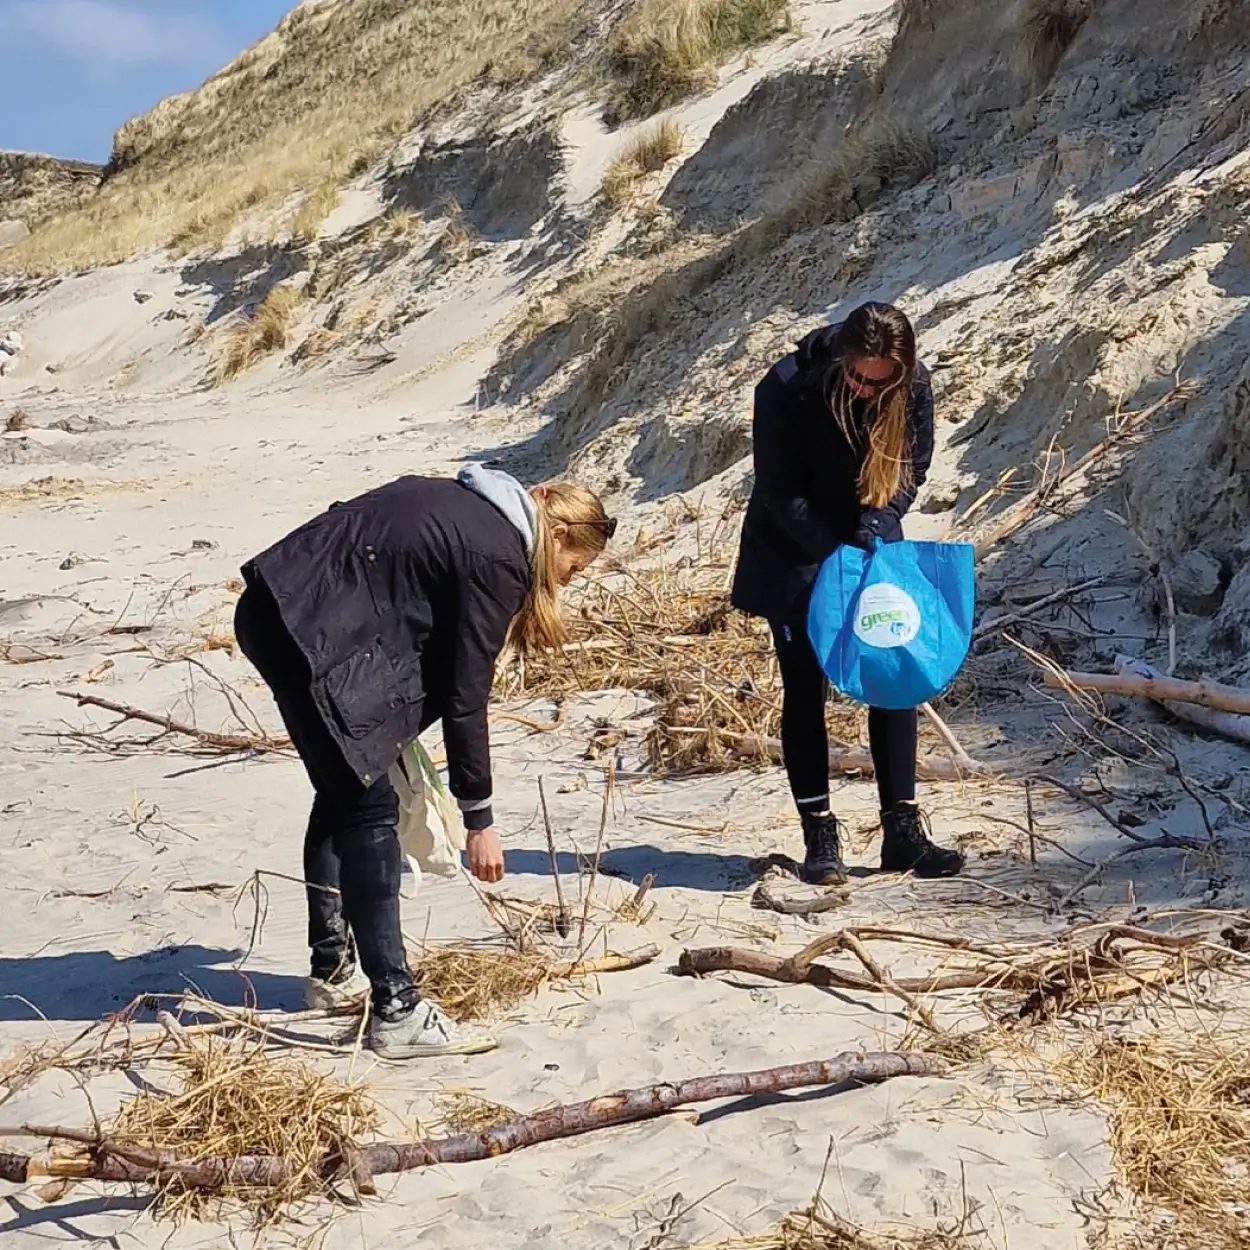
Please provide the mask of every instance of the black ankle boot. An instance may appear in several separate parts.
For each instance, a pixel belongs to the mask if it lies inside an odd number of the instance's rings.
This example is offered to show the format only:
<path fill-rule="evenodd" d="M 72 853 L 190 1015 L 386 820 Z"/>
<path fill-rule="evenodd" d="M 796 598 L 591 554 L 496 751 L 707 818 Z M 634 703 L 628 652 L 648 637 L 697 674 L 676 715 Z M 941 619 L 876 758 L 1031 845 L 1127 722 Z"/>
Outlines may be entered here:
<path fill-rule="evenodd" d="M 802 879 L 808 884 L 819 885 L 839 884 L 847 881 L 847 873 L 841 855 L 841 826 L 836 817 L 828 813 L 818 815 L 805 813 L 801 816 L 806 851 L 805 860 L 801 872 Z"/>
<path fill-rule="evenodd" d="M 921 878 L 938 878 L 956 875 L 964 868 L 965 858 L 961 851 L 936 846 L 929 836 L 927 819 L 915 803 L 897 803 L 892 810 L 882 813 L 883 840 L 881 858 L 882 872 L 901 873 L 910 872 Z"/>

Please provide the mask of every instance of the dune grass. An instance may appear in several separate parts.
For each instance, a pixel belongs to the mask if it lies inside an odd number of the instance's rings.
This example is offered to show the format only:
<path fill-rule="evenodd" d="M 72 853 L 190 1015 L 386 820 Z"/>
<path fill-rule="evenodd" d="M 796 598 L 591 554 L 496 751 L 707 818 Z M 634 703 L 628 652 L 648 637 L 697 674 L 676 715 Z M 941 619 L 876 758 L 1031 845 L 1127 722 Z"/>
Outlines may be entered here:
<path fill-rule="evenodd" d="M 3 269 L 48 273 L 121 261 L 146 250 L 172 244 L 178 252 L 221 243 L 241 220 L 273 221 L 296 191 L 306 193 L 298 230 L 310 235 L 333 205 L 337 188 L 381 157 L 394 140 L 478 80 L 510 81 L 533 73 L 561 57 L 600 7 L 577 0 L 533 0 L 523 5 L 496 0 L 355 0 L 296 9 L 267 37 L 193 93 L 171 98 L 117 133 L 113 175 L 85 205 L 44 223 L 26 242 L 4 253 Z"/>
<path fill-rule="evenodd" d="M 609 86 L 608 113 L 615 123 L 648 117 L 714 84 L 717 67 L 743 50 L 765 43 L 792 28 L 789 0 L 640 0 L 612 37 L 608 54 Z"/>
<path fill-rule="evenodd" d="M 227 335 L 223 352 L 217 361 L 216 372 L 219 385 L 236 377 L 254 367 L 260 360 L 276 351 L 284 350 L 290 342 L 292 328 L 303 300 L 303 294 L 290 286 L 275 286 L 249 317 L 244 317 Z"/>
<path fill-rule="evenodd" d="M 639 182 L 650 174 L 657 172 L 680 154 L 684 145 L 684 131 L 670 119 L 665 119 L 636 137 L 608 167 L 601 186 L 601 198 L 606 207 L 615 211 L 625 206 L 632 198 Z"/>
<path fill-rule="evenodd" d="M 1053 75 L 1064 55 L 1094 10 L 1096 0 L 1031 0 L 1024 22 L 1020 56 L 1025 69 L 1039 85 L 1045 84 Z"/>

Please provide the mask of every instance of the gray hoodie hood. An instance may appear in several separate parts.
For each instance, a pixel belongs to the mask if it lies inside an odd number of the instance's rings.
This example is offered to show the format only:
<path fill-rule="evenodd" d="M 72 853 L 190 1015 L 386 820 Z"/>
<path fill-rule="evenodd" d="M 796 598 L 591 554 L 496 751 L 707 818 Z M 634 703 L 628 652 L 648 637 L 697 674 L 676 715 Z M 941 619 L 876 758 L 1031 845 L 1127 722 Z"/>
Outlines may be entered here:
<path fill-rule="evenodd" d="M 538 518 L 537 505 L 526 489 L 515 479 L 503 471 L 490 469 L 480 464 L 470 464 L 461 470 L 457 477 L 458 482 L 491 503 L 512 523 L 522 536 L 528 556 L 532 556 L 538 530 Z"/>

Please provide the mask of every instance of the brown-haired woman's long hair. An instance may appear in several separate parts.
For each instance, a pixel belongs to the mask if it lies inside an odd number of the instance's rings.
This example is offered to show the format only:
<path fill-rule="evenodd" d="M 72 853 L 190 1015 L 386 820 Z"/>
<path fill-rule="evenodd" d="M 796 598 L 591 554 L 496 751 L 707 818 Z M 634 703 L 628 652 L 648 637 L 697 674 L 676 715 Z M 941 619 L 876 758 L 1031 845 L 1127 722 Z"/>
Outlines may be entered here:
<path fill-rule="evenodd" d="M 843 433 L 854 446 L 866 438 L 866 453 L 859 480 L 860 502 L 865 507 L 880 508 L 913 481 L 908 420 L 917 360 L 915 331 L 905 314 L 892 305 L 870 302 L 858 307 L 846 318 L 839 336 L 840 358 L 833 363 L 826 380 L 826 399 Z M 862 359 L 881 358 L 895 362 L 897 374 L 887 387 L 870 399 L 856 401 L 842 379 L 842 361 L 848 356 Z M 857 421 L 852 407 L 855 402 L 865 403 L 869 408 L 865 429 Z"/>
<path fill-rule="evenodd" d="M 530 588 L 523 606 L 511 624 L 507 643 L 523 656 L 562 645 L 569 639 L 558 605 L 559 581 L 556 544 L 553 535 L 553 527 L 562 526 L 566 529 L 565 547 L 592 558 L 602 552 L 607 543 L 609 526 L 608 517 L 598 496 L 586 487 L 565 483 L 552 483 L 532 489 L 531 493 L 537 506 L 538 525 L 531 561 Z"/>

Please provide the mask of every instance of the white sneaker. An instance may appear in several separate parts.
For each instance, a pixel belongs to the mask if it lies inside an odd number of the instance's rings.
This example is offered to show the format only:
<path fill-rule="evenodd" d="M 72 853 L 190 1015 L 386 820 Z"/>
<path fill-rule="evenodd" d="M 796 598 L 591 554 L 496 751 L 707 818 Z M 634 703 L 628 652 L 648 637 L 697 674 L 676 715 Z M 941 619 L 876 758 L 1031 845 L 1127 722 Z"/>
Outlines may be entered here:
<path fill-rule="evenodd" d="M 392 1022 L 375 1013 L 370 1026 L 370 1044 L 375 1053 L 386 1059 L 403 1059 L 455 1055 L 480 1054 L 494 1049 L 498 1044 L 497 1039 L 485 1030 L 454 1023 L 434 1004 L 421 999 L 410 1011 Z"/>
<path fill-rule="evenodd" d="M 353 964 L 344 976 L 334 981 L 309 977 L 306 984 L 306 1003 L 309 1009 L 342 1012 L 354 1011 L 364 1006 L 370 989 L 370 983 L 358 966 Z"/>

